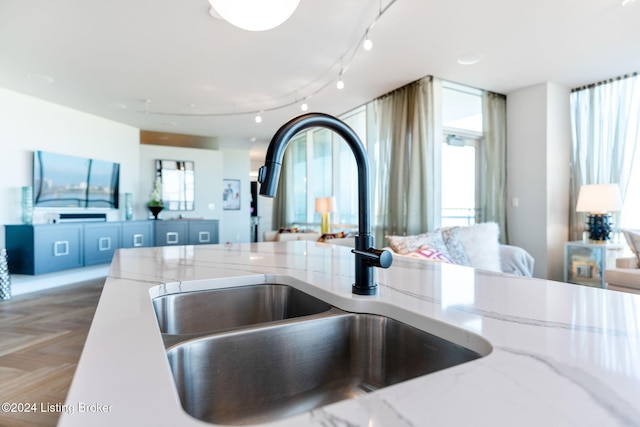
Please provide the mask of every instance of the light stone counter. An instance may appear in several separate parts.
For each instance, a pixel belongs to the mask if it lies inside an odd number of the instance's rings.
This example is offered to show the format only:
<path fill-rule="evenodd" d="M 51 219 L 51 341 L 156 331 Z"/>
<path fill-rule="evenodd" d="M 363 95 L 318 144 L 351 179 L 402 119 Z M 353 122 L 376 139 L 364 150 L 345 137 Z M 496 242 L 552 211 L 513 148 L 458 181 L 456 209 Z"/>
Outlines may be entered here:
<path fill-rule="evenodd" d="M 390 270 L 377 270 L 378 296 L 354 296 L 351 292 L 354 268 L 352 255 L 346 247 L 300 241 L 296 242 L 150 248 L 118 251 L 112 264 L 60 422 L 60 426 L 210 426 L 189 416 L 181 409 L 150 298 L 167 293 L 261 283 L 287 283 L 345 310 L 384 314 L 462 344 L 481 353 L 486 357 L 299 415 L 269 425 L 302 426 L 640 426 L 640 296 L 568 284 L 476 271 L 470 268 L 396 257 Z"/>

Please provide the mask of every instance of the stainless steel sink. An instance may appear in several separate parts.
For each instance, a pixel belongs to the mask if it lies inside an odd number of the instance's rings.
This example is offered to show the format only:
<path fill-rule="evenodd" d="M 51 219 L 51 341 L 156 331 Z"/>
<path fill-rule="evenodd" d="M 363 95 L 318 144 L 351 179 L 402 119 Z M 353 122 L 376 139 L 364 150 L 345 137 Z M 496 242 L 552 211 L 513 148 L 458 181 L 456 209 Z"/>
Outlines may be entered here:
<path fill-rule="evenodd" d="M 155 298 L 153 303 L 161 333 L 178 335 L 212 333 L 245 326 L 322 313 L 332 309 L 331 305 L 287 285 L 268 284 L 173 294 Z"/>
<path fill-rule="evenodd" d="M 186 412 L 198 419 L 218 424 L 239 425 L 269 422 L 303 412 L 479 358 L 480 354 L 405 324 L 383 316 L 345 313 L 337 315 L 252 328 L 186 341 L 168 350 L 168 357 L 182 405 Z"/>

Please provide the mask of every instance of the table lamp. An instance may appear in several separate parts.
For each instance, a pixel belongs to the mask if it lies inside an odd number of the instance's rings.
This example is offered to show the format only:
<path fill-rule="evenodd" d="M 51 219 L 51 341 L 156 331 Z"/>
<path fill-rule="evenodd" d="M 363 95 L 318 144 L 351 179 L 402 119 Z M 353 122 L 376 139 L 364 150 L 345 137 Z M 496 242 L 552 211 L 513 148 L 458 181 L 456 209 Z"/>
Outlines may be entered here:
<path fill-rule="evenodd" d="M 620 191 L 618 184 L 593 184 L 581 186 L 576 207 L 576 212 L 587 212 L 587 225 L 589 233 L 589 240 L 601 243 L 606 243 L 610 238 L 610 233 L 612 229 L 612 222 L 610 212 L 620 211 L 622 208 L 622 201 Z"/>
<path fill-rule="evenodd" d="M 325 234 L 330 232 L 330 212 L 336 211 L 335 197 L 317 197 L 316 200 L 316 212 L 321 214 L 322 218 L 321 223 L 321 234 Z"/>

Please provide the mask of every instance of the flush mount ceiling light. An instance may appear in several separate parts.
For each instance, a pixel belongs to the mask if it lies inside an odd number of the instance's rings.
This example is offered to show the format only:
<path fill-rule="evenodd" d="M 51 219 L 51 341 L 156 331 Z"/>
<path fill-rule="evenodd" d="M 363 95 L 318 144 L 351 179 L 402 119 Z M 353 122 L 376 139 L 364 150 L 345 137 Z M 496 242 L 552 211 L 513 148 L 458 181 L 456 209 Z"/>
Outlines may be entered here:
<path fill-rule="evenodd" d="M 264 31 L 277 27 L 287 20 L 293 13 L 297 7 L 300 0 L 209 0 L 213 12 L 231 24 L 239 28 L 250 31 Z"/>
<path fill-rule="evenodd" d="M 457 61 L 460 65 L 472 65 L 476 64 L 482 60 L 483 59 L 483 55 L 478 53 L 469 53 L 471 54 L 466 54 L 459 57 Z"/>

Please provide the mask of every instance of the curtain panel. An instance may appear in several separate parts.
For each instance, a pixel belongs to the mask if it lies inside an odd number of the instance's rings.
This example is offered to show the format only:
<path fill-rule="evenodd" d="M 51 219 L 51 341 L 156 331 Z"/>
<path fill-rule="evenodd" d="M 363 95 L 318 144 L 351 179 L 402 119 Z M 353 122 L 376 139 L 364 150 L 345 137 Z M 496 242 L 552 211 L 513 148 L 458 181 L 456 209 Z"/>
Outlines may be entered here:
<path fill-rule="evenodd" d="M 383 243 L 385 235 L 407 235 L 418 234 L 439 227 L 441 206 L 440 199 L 440 144 L 436 142 L 436 129 L 440 128 L 435 119 L 434 79 L 429 76 L 405 86 L 375 100 L 377 138 L 369 149 L 369 155 L 373 158 L 374 218 L 375 240 Z"/>
<path fill-rule="evenodd" d="M 571 163 L 570 214 L 570 240 L 581 240 L 585 228 L 584 214 L 575 212 L 580 186 L 588 184 L 603 184 L 618 183 L 624 201 L 627 191 L 638 140 L 638 117 L 640 113 L 640 90 L 638 74 L 636 73 L 573 90 L 570 97 L 572 142 L 571 149 Z M 619 223 L 618 215 L 615 223 Z"/>
<path fill-rule="evenodd" d="M 482 178 L 480 200 L 482 215 L 481 221 L 485 222 L 489 221 L 498 223 L 500 230 L 500 243 L 508 244 L 508 233 L 506 212 L 507 202 L 507 152 L 506 129 L 506 96 L 490 92 L 483 92 L 483 126 L 484 138 L 481 145 L 483 164 L 481 174 Z"/>

